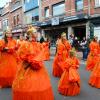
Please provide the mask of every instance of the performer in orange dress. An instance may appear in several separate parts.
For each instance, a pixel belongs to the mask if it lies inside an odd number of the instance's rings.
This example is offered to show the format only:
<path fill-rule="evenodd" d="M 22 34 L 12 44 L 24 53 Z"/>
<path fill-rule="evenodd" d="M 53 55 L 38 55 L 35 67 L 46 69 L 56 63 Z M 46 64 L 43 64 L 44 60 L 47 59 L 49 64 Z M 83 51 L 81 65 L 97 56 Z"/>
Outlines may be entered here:
<path fill-rule="evenodd" d="M 13 83 L 13 88 L 12 86 L 13 92 L 13 100 L 54 100 L 54 98 L 51 85 L 50 82 L 50 80 L 47 72 L 44 66 L 43 61 L 41 50 L 40 48 L 41 48 L 40 44 L 35 41 L 36 39 L 34 38 L 36 38 L 34 34 L 32 33 L 34 32 L 33 27 L 29 34 L 32 34 L 28 37 L 30 37 L 29 41 L 21 46 L 19 49 L 19 53 L 20 57 L 23 61 L 22 66 L 21 64 L 21 69 L 19 70 L 15 79 Z"/>
<path fill-rule="evenodd" d="M 66 61 L 66 59 L 69 55 L 69 51 L 71 50 L 71 45 L 70 44 L 66 39 L 66 33 L 62 33 L 61 37 L 61 41 L 60 39 L 59 42 L 57 46 L 57 51 L 56 55 L 54 59 L 53 66 L 53 75 L 56 77 L 60 77 L 62 75 L 63 71 L 64 64 L 63 66 L 62 63 L 64 61 Z"/>
<path fill-rule="evenodd" d="M 23 42 L 25 42 L 24 36 L 21 34 L 19 38 L 19 40 L 17 40 L 17 44 L 18 48 L 20 47 Z"/>
<path fill-rule="evenodd" d="M 50 60 L 50 54 L 49 45 L 49 41 L 46 41 L 42 43 L 43 48 L 42 48 L 44 56 L 44 60 Z"/>
<path fill-rule="evenodd" d="M 6 87 L 11 87 L 16 74 L 17 68 L 17 61 L 16 56 L 17 58 L 16 51 L 16 41 L 12 38 L 12 34 L 10 30 L 7 30 L 7 32 L 5 34 L 4 40 L 1 40 L 0 45 L 0 86 L 1 88 Z"/>
<path fill-rule="evenodd" d="M 97 60 L 98 60 L 98 56 L 96 55 L 98 55 L 99 45 L 97 41 L 98 38 L 96 37 L 93 38 L 95 39 L 91 42 L 89 48 L 90 46 L 90 52 L 88 56 L 87 61 L 86 69 L 88 70 L 92 70 L 93 69 L 95 65 Z M 95 60 L 94 61 L 94 59 L 95 59 Z"/>
<path fill-rule="evenodd" d="M 100 88 L 100 41 L 99 42 L 99 48 L 98 52 L 99 50 L 98 54 L 98 58 L 99 60 L 95 61 L 96 63 L 92 72 L 90 76 L 89 83 L 91 86 L 98 88 Z M 94 58 L 94 60 L 95 60 L 95 59 Z"/>
<path fill-rule="evenodd" d="M 70 51 L 70 57 L 68 58 L 67 59 L 64 63 L 63 61 L 64 69 L 64 71 L 62 75 L 58 85 L 58 89 L 59 93 L 60 93 L 66 96 L 74 96 L 79 94 L 80 92 L 80 77 L 77 70 L 79 67 L 79 61 L 76 57 L 75 55 L 75 51 L 71 50 L 73 51 Z"/>

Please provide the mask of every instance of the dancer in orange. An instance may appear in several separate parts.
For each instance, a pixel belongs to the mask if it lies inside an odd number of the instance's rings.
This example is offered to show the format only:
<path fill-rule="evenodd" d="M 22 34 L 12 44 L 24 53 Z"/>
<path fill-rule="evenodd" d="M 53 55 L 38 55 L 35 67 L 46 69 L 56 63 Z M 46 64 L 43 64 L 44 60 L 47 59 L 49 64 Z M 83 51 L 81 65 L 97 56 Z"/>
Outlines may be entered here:
<path fill-rule="evenodd" d="M 44 55 L 44 60 L 50 60 L 50 54 L 49 45 L 49 41 L 48 40 L 42 43 L 43 49 L 42 48 Z"/>
<path fill-rule="evenodd" d="M 100 88 L 100 40 L 99 42 L 99 46 L 98 59 L 96 62 L 96 63 L 92 72 L 89 80 L 89 84 L 94 87 L 99 88 Z M 94 58 L 94 60 L 95 60 L 95 59 Z"/>
<path fill-rule="evenodd" d="M 50 82 L 50 80 L 47 72 L 44 66 L 43 61 L 41 50 L 40 44 L 35 41 L 36 39 L 35 35 L 32 33 L 36 30 L 33 30 L 33 27 L 32 29 L 29 33 L 30 37 L 29 35 L 30 38 L 28 42 L 24 44 L 19 48 L 19 52 L 20 58 L 21 58 L 23 62 L 21 66 L 21 68 L 18 72 L 16 77 L 13 83 L 13 88 L 12 86 L 13 92 L 13 100 L 54 100 L 54 98 L 51 85 Z"/>
<path fill-rule="evenodd" d="M 24 37 L 21 33 L 19 40 L 17 40 L 17 44 L 18 48 L 20 47 L 23 42 L 25 42 Z"/>
<path fill-rule="evenodd" d="M 95 39 L 91 42 L 89 48 L 90 46 L 90 52 L 87 59 L 87 64 L 86 69 L 88 70 L 92 70 L 93 69 L 95 65 L 97 60 L 98 60 L 98 56 L 96 55 L 98 55 L 99 45 L 97 41 L 98 38 L 96 37 L 93 38 Z M 94 61 L 94 59 L 95 59 L 95 60 Z"/>
<path fill-rule="evenodd" d="M 16 74 L 17 68 L 17 61 L 16 56 L 17 58 L 16 52 L 15 48 L 16 50 L 16 41 L 12 38 L 12 34 L 10 30 L 7 30 L 7 32 L 5 34 L 4 40 L 1 40 L 0 45 L 0 53 L 1 51 L 0 58 L 0 86 L 1 88 L 6 87 L 11 87 Z"/>
<path fill-rule="evenodd" d="M 62 75 L 58 85 L 58 89 L 59 93 L 60 93 L 66 96 L 74 96 L 79 94 L 80 92 L 80 77 L 77 70 L 79 67 L 79 61 L 76 57 L 75 55 L 75 51 L 71 50 L 73 51 L 70 51 L 70 57 L 68 58 L 67 59 L 64 63 L 63 61 L 64 69 L 64 71 Z"/>
<path fill-rule="evenodd" d="M 56 77 L 60 77 L 62 75 L 63 71 L 64 64 L 63 66 L 62 62 L 66 61 L 66 59 L 69 55 L 69 51 L 71 50 L 71 45 L 70 44 L 66 39 L 66 33 L 62 33 L 61 37 L 61 41 L 60 39 L 59 42 L 57 46 L 57 51 L 56 55 L 54 59 L 53 66 L 53 75 Z"/>

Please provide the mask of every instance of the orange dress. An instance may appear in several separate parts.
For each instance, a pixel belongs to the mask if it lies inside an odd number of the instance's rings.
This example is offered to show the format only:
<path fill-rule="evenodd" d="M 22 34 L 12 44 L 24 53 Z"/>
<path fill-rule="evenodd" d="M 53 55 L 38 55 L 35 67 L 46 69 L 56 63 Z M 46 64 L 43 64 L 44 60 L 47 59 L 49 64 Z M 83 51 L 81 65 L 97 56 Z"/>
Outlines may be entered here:
<path fill-rule="evenodd" d="M 54 100 L 54 98 L 51 85 L 50 82 L 50 80 L 47 72 L 45 68 L 42 59 L 43 61 L 41 50 L 40 44 L 36 42 L 30 43 L 28 42 L 26 43 L 19 48 L 19 53 L 20 57 L 23 61 L 27 61 L 29 63 L 29 67 L 27 69 L 23 68 L 26 66 L 22 63 L 20 70 L 19 70 L 15 79 L 13 83 L 12 89 L 13 91 L 13 100 Z"/>
<path fill-rule="evenodd" d="M 63 71 L 64 64 L 63 66 L 62 62 L 64 62 L 69 55 L 69 51 L 71 50 L 71 46 L 69 42 L 67 41 L 66 40 L 63 44 L 61 40 L 60 40 L 57 47 L 57 51 L 56 55 L 54 59 L 53 66 L 53 75 L 56 77 L 60 77 L 62 75 Z"/>
<path fill-rule="evenodd" d="M 62 75 L 58 85 L 58 89 L 59 93 L 61 93 L 63 95 L 70 96 L 74 96 L 79 94 L 80 92 L 80 77 L 78 73 L 77 69 L 79 66 L 79 60 L 75 57 L 71 58 L 69 58 L 65 61 L 67 62 L 64 62 L 64 67 L 65 65 L 64 71 Z"/>
<path fill-rule="evenodd" d="M 86 69 L 88 70 L 92 70 L 94 67 L 98 59 L 98 54 L 99 50 L 98 52 L 99 48 L 99 44 L 96 42 L 92 42 L 94 41 L 91 42 L 89 48 L 90 46 L 90 52 L 88 56 L 87 61 Z M 94 61 L 94 59 L 95 59 L 95 60 Z"/>
<path fill-rule="evenodd" d="M 91 86 L 98 88 L 100 88 L 100 45 L 99 47 L 98 58 L 99 59 L 95 61 L 96 63 L 94 68 L 90 76 L 89 83 Z"/>
<path fill-rule="evenodd" d="M 49 43 L 47 42 L 43 42 L 42 45 L 43 55 L 44 53 L 43 57 L 44 55 L 44 60 L 50 60 L 50 56 Z"/>
<path fill-rule="evenodd" d="M 0 48 L 2 48 L 0 52 L 0 86 L 3 87 L 8 87 L 12 86 L 13 81 L 15 77 L 17 69 L 17 61 L 16 57 L 17 57 L 15 49 L 16 47 L 16 41 L 12 39 L 8 39 L 8 43 L 6 45 L 5 43 L 2 39 L 2 42 L 0 44 Z M 3 48 L 6 47 L 9 49 L 7 51 L 3 51 Z M 2 47 L 1 45 L 2 43 Z"/>

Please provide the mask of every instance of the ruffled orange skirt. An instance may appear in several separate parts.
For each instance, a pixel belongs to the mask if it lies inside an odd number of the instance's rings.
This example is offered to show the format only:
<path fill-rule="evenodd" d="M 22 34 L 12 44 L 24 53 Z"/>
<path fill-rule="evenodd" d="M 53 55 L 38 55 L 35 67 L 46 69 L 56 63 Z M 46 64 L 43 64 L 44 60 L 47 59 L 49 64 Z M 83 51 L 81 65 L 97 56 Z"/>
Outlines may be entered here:
<path fill-rule="evenodd" d="M 63 72 L 63 70 L 61 66 L 62 66 L 64 65 L 60 65 L 57 59 L 58 58 L 55 58 L 53 64 L 53 76 L 57 77 L 61 77 L 61 76 Z"/>
<path fill-rule="evenodd" d="M 31 69 L 32 68 L 28 68 L 26 71 L 24 68 L 21 68 L 17 75 L 17 77 L 15 79 L 13 83 L 13 88 L 12 86 L 13 92 L 13 100 L 54 100 L 54 98 L 52 88 L 51 86 L 49 77 L 45 68 L 44 69 L 44 65 L 41 69 L 36 71 Z"/>
<path fill-rule="evenodd" d="M 89 84 L 94 87 L 99 88 L 100 88 L 100 62 L 96 64 L 95 68 L 94 68 L 92 73 L 91 74 L 89 81 Z"/>
<path fill-rule="evenodd" d="M 61 77 L 61 78 L 58 85 L 58 89 L 59 93 L 63 94 L 61 95 L 70 96 L 74 96 L 79 94 L 80 92 L 80 80 L 79 80 L 76 82 L 70 82 L 69 79 L 69 72 L 65 70 Z"/>
<path fill-rule="evenodd" d="M 98 56 L 94 56 L 94 57 L 90 55 L 92 54 L 89 54 L 87 60 L 86 70 L 88 70 L 92 71 L 95 65 L 98 60 Z"/>
<path fill-rule="evenodd" d="M 0 59 L 0 86 L 3 87 L 11 87 L 17 71 L 17 60 L 14 54 L 2 53 L 1 52 Z"/>

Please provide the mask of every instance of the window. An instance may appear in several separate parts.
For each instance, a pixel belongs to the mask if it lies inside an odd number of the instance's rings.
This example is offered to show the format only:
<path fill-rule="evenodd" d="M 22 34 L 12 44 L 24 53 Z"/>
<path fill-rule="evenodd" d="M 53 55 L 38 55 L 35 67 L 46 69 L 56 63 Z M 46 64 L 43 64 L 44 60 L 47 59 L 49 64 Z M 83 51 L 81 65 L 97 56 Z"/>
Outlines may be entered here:
<path fill-rule="evenodd" d="M 4 19 L 6 20 L 3 20 L 3 29 L 5 30 L 9 24 L 8 19 Z"/>
<path fill-rule="evenodd" d="M 77 0 L 75 1 L 76 7 L 76 11 L 79 11 L 83 10 L 83 0 Z"/>
<path fill-rule="evenodd" d="M 17 15 L 17 24 L 19 24 L 19 15 Z"/>
<path fill-rule="evenodd" d="M 15 27 L 16 24 L 16 16 L 13 17 L 13 23 Z"/>
<path fill-rule="evenodd" d="M 45 10 L 45 16 L 46 18 L 49 17 L 49 7 L 46 7 Z"/>
<path fill-rule="evenodd" d="M 53 16 L 56 16 L 61 15 L 65 13 L 65 2 L 61 2 L 63 3 L 59 3 L 55 5 L 53 5 Z"/>
<path fill-rule="evenodd" d="M 100 7 L 100 0 L 95 0 L 95 7 Z"/>
<path fill-rule="evenodd" d="M 32 18 L 32 22 L 35 23 L 37 21 L 39 21 L 39 16 L 35 16 L 33 17 Z"/>

